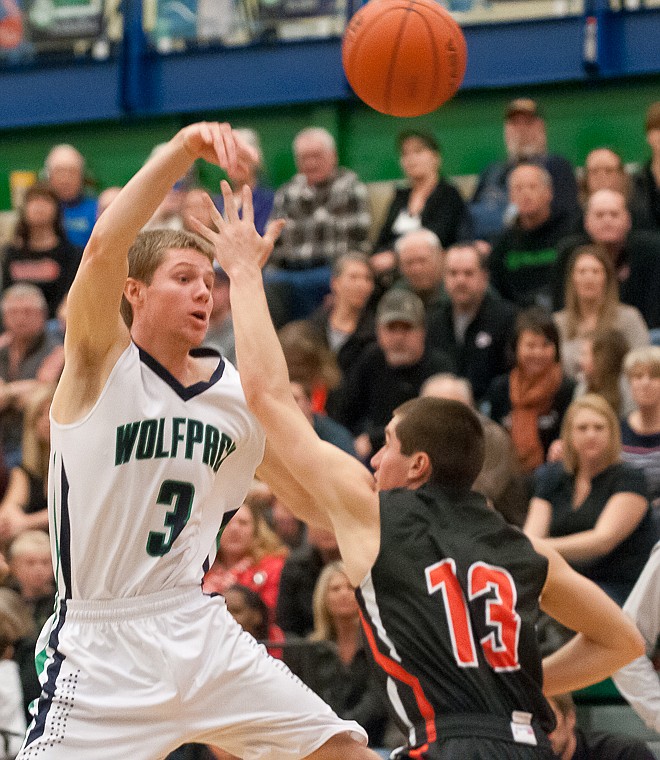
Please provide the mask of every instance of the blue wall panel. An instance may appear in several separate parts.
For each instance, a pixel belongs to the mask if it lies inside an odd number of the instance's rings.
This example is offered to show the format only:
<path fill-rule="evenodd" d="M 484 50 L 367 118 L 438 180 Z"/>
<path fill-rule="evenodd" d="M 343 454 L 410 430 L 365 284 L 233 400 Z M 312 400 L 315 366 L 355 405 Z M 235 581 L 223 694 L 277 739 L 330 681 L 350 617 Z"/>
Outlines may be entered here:
<path fill-rule="evenodd" d="M 142 30 L 138 2 L 132 2 L 125 29 L 125 44 L 118 57 L 105 62 L 81 61 L 38 67 L 0 69 L 0 129 L 120 118 L 127 115 L 144 116 L 342 100 L 354 98 L 341 69 L 341 42 L 338 38 L 251 46 L 242 48 L 204 49 L 162 56 L 148 48 Z M 576 81 L 660 72 L 660 9 L 612 13 L 595 1 L 598 24 L 598 64 L 587 72 L 582 61 L 585 18 L 577 17 L 478 25 L 464 28 L 469 50 L 465 89 Z"/>
<path fill-rule="evenodd" d="M 145 73 L 145 99 L 139 111 L 149 114 L 209 110 L 343 99 L 351 93 L 341 69 L 340 44 L 337 39 L 330 39 L 265 46 L 194 52 L 164 56 L 152 54 L 146 58 Z"/>
<path fill-rule="evenodd" d="M 0 127 L 5 128 L 119 118 L 123 113 L 120 104 L 121 70 L 118 62 L 114 60 L 103 62 L 74 62 L 40 68 L 34 67 L 0 69 Z"/>

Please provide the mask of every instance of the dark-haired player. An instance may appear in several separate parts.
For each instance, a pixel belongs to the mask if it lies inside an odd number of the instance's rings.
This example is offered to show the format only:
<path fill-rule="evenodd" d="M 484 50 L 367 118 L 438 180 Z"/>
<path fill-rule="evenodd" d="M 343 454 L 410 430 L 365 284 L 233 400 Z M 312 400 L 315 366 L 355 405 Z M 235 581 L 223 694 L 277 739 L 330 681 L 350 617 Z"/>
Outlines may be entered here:
<path fill-rule="evenodd" d="M 240 221 L 228 186 L 223 184 L 227 221 L 214 212 L 215 231 L 198 224 L 196 229 L 214 245 L 218 259 L 230 278 L 237 354 L 248 405 L 263 424 L 267 435 L 267 460 L 259 473 L 301 518 L 334 528 L 348 574 L 359 595 L 364 629 L 396 719 L 408 736 L 408 745 L 395 753 L 396 757 L 478 759 L 553 757 L 546 735 L 554 726 L 554 717 L 543 695 L 569 691 L 601 679 L 643 652 L 640 635 L 615 604 L 593 584 L 577 574 L 554 552 L 530 542 L 487 508 L 483 498 L 469 490 L 483 461 L 483 437 L 478 418 L 462 403 L 429 398 L 411 401 L 397 409 L 386 430 L 386 444 L 374 457 L 375 481 L 363 465 L 317 437 L 291 395 L 285 362 L 268 314 L 260 270 L 266 252 L 252 224 L 250 192 L 244 188 L 243 217 Z M 539 606 L 580 635 L 542 663 L 535 641 L 534 626 Z"/>

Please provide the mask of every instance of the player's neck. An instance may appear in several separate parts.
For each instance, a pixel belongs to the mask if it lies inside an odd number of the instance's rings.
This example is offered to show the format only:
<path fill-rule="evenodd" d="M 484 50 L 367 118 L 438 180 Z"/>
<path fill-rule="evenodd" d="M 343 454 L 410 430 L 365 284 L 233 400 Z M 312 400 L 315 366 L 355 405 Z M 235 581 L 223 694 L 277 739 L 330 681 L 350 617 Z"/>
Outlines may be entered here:
<path fill-rule="evenodd" d="M 144 331 L 134 324 L 131 334 L 133 341 L 161 365 L 177 380 L 185 387 L 199 381 L 197 364 L 189 352 L 193 346 L 172 339 L 171 335 L 155 334 L 151 331 Z"/>

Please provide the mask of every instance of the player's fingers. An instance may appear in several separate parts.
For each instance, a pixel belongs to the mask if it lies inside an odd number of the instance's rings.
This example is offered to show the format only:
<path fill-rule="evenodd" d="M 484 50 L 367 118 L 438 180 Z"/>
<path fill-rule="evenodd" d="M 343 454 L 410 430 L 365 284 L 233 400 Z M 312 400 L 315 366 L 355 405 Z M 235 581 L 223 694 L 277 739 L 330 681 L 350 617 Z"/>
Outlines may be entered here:
<path fill-rule="evenodd" d="M 206 195 L 204 201 L 212 221 L 217 229 L 219 232 L 225 223 L 225 222 L 222 216 L 218 210 L 210 196 Z"/>
<path fill-rule="evenodd" d="M 252 225 L 254 224 L 254 215 L 252 195 L 251 188 L 246 183 L 242 189 L 242 219 Z"/>
<path fill-rule="evenodd" d="M 209 124 L 205 122 L 201 122 L 199 125 L 199 132 L 205 145 L 213 145 L 213 138 L 212 131 Z"/>
<path fill-rule="evenodd" d="M 221 190 L 224 200 L 225 216 L 228 222 L 237 222 L 239 219 L 238 210 L 234 194 L 229 184 L 226 180 L 221 180 Z"/>
<path fill-rule="evenodd" d="M 236 167 L 237 161 L 236 140 L 230 125 L 227 123 L 222 123 L 218 125 L 219 129 L 220 137 L 224 146 L 227 164 L 223 168 L 228 169 L 232 169 Z"/>
<path fill-rule="evenodd" d="M 264 241 L 269 244 L 269 249 L 273 249 L 272 248 L 279 237 L 286 223 L 286 219 L 276 219 L 268 223 L 266 230 L 263 236 Z"/>
<path fill-rule="evenodd" d="M 194 216 L 189 216 L 186 221 L 189 226 L 199 235 L 208 241 L 213 243 L 213 237 L 216 233 Z"/>
<path fill-rule="evenodd" d="M 226 168 L 228 164 L 228 158 L 225 144 L 222 137 L 221 131 L 218 124 L 214 124 L 211 128 L 212 142 L 213 148 L 216 155 L 218 165 L 223 168 Z"/>
<path fill-rule="evenodd" d="M 233 133 L 237 152 L 237 161 L 241 160 L 245 161 L 250 165 L 259 163 L 259 155 L 255 148 L 249 144 L 234 131 Z"/>

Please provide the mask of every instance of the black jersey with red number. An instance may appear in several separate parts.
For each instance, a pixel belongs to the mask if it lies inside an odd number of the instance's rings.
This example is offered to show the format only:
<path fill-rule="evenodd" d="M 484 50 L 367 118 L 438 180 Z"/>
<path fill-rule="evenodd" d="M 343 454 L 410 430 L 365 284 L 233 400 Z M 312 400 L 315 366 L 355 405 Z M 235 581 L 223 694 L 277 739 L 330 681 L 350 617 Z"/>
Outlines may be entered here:
<path fill-rule="evenodd" d="M 542 694 L 542 668 L 534 628 L 538 613 L 538 600 L 547 576 L 547 559 L 537 553 L 522 532 L 506 524 L 500 515 L 488 509 L 483 497 L 475 493 L 451 498 L 439 487 L 428 484 L 416 490 L 398 489 L 380 494 L 381 547 L 376 562 L 357 592 L 365 632 L 398 724 L 414 748 L 433 743 L 441 729 L 443 716 L 478 715 L 500 716 L 510 721 L 514 710 L 530 713 L 545 732 L 553 729 L 555 719 Z"/>

